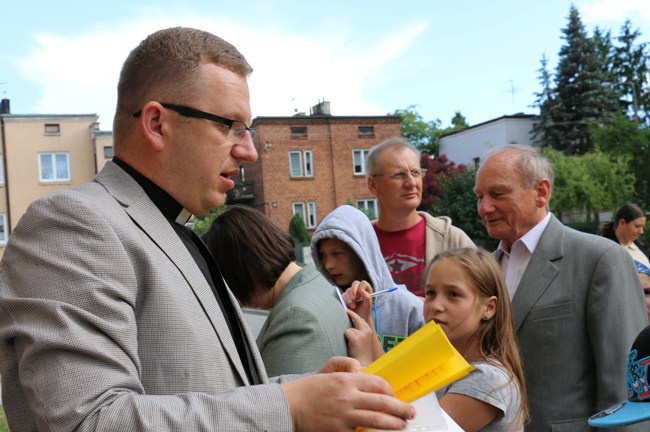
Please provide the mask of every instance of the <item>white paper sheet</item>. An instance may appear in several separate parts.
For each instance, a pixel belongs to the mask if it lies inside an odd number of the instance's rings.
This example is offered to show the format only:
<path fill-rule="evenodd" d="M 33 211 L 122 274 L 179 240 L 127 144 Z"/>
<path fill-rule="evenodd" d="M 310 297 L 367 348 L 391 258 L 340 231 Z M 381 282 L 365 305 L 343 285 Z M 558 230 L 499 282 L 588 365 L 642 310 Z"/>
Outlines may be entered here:
<path fill-rule="evenodd" d="M 410 432 L 464 432 L 440 407 L 435 392 L 432 392 L 413 402 L 417 412 L 416 418 L 410 421 L 407 426 L 403 431 Z M 373 429 L 364 429 L 364 431 L 377 431 Z"/>

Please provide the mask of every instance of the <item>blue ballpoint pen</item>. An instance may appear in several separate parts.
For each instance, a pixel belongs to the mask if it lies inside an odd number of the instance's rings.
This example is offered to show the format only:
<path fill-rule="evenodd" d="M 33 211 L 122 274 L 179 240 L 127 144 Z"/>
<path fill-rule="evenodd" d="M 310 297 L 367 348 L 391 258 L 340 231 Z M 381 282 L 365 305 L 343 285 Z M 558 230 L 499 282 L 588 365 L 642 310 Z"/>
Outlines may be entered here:
<path fill-rule="evenodd" d="M 398 287 L 392 287 L 387 289 L 374 292 L 370 295 L 372 299 L 373 298 L 377 296 L 389 293 L 394 291 L 398 289 Z M 363 301 L 363 298 L 360 297 L 356 299 L 348 302 L 350 303 L 357 303 Z"/>

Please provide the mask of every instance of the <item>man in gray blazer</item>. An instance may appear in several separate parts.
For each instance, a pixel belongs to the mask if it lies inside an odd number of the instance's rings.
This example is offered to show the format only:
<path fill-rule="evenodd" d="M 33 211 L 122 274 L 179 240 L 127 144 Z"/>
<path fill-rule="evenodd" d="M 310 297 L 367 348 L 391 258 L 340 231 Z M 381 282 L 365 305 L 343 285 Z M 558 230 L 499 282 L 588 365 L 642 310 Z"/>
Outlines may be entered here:
<path fill-rule="evenodd" d="M 255 161 L 257 155 L 253 143 L 247 76 L 252 70 L 242 55 L 230 44 L 209 33 L 187 28 L 174 28 L 153 33 L 131 52 L 123 67 L 118 88 L 118 104 L 114 123 L 115 157 L 89 184 L 42 198 L 32 204 L 11 235 L 0 266 L 0 368 L 4 406 L 12 432 L 37 431 L 135 431 L 354 430 L 355 425 L 389 429 L 403 428 L 414 413 L 413 407 L 392 397 L 390 386 L 380 378 L 358 373 L 341 373 L 361 369 L 354 360 L 339 356 L 327 362 L 318 374 L 276 378 L 269 381 L 253 339 L 240 310 L 205 245 L 184 225 L 190 214 L 202 215 L 222 204 L 241 163 Z"/>
<path fill-rule="evenodd" d="M 576 231 L 565 226 L 548 211 L 548 204 L 552 193 L 554 173 L 551 164 L 532 147 L 511 145 L 497 148 L 487 155 L 477 172 L 475 190 L 478 201 L 478 212 L 490 236 L 500 240 L 496 254 L 501 264 L 511 297 L 516 329 L 526 373 L 529 406 L 532 419 L 526 431 L 592 431 L 586 420 L 593 414 L 625 398 L 627 390 L 624 386 L 628 351 L 637 334 L 647 325 L 643 297 L 631 258 L 622 247 L 601 237 Z"/>

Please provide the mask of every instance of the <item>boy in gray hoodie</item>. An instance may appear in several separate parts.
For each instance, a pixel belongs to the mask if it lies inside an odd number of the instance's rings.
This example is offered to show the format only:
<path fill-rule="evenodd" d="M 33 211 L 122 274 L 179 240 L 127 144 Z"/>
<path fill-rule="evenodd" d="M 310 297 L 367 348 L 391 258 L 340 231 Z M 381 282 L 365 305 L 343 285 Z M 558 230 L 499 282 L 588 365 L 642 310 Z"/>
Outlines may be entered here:
<path fill-rule="evenodd" d="M 369 219 L 364 213 L 350 205 L 341 205 L 323 219 L 312 236 L 311 249 L 314 262 L 323 275 L 343 292 L 348 289 L 354 280 L 366 280 L 375 292 L 398 286 L 394 292 L 378 296 L 373 299 L 373 320 L 384 353 L 424 325 L 422 307 L 423 301 L 408 291 L 404 285 L 395 284 L 381 252 L 375 232 Z"/>

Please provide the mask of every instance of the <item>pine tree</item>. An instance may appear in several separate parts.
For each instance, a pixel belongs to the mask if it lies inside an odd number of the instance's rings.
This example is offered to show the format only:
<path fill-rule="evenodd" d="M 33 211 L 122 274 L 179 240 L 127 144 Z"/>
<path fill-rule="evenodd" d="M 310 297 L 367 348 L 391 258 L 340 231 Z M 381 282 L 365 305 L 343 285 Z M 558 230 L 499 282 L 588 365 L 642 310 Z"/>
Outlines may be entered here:
<path fill-rule="evenodd" d="M 452 131 L 456 131 L 465 129 L 469 127 L 469 123 L 468 123 L 466 118 L 464 117 L 460 111 L 456 111 L 452 119 L 451 120 L 451 128 L 448 129 L 444 132 Z"/>
<path fill-rule="evenodd" d="M 588 37 L 576 8 L 571 6 L 566 29 L 562 29 L 566 43 L 562 47 L 559 54 L 559 60 L 555 76 L 555 99 L 550 114 L 551 120 L 547 134 L 555 138 L 546 144 L 567 154 L 582 154 L 593 149 L 593 143 L 589 129 L 589 124 L 610 122 L 618 108 L 618 100 L 612 83 L 608 81 L 608 75 L 599 55 L 594 39 Z"/>
<path fill-rule="evenodd" d="M 543 146 L 549 146 L 555 148 L 559 144 L 557 138 L 554 133 L 555 129 L 551 127 L 552 121 L 551 112 L 553 111 L 555 102 L 554 90 L 552 86 L 552 76 L 548 69 L 548 61 L 544 53 L 541 60 L 541 66 L 538 70 L 539 74 L 539 81 L 542 89 L 541 92 L 535 93 L 536 99 L 533 106 L 539 108 L 540 114 L 532 129 L 532 141 Z"/>
<path fill-rule="evenodd" d="M 633 31 L 630 20 L 626 20 L 621 29 L 621 34 L 616 38 L 620 45 L 614 48 L 613 63 L 613 70 L 617 78 L 616 87 L 621 96 L 622 113 L 637 122 L 648 125 L 650 121 L 648 114 L 648 76 L 649 68 L 648 64 L 647 43 L 636 43 L 641 34 L 638 29 Z"/>
<path fill-rule="evenodd" d="M 302 216 L 297 212 L 290 220 L 288 232 L 293 239 L 296 245 L 306 245 L 310 243 L 311 237 L 308 232 L 304 221 Z"/>

